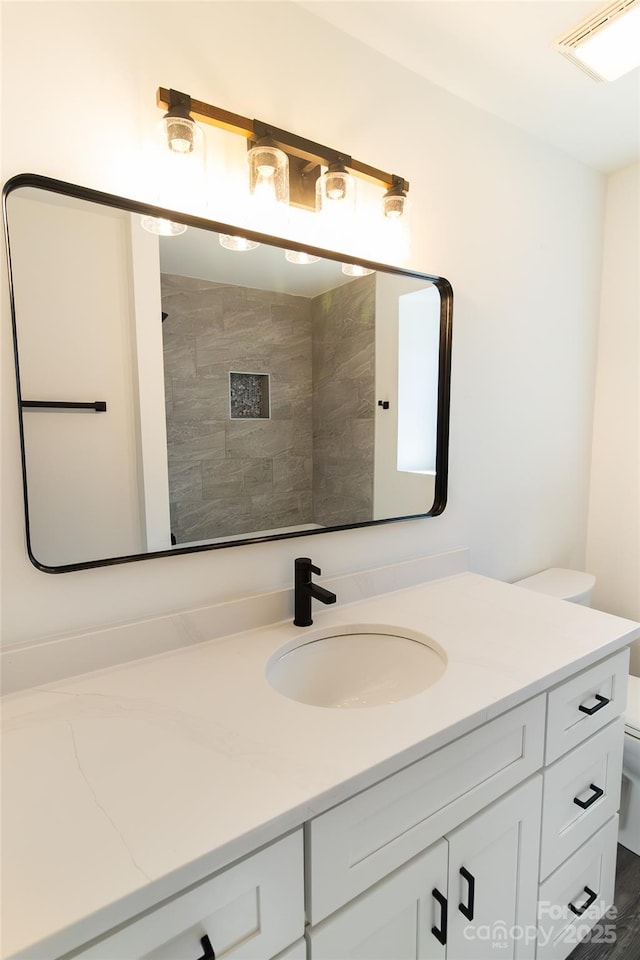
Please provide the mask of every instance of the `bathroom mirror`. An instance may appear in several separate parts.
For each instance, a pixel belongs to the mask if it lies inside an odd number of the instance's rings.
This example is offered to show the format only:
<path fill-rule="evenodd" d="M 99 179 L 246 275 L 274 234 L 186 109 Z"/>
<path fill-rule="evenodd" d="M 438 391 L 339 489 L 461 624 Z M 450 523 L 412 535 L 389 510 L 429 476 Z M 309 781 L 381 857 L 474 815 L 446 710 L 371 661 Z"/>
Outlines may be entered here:
<path fill-rule="evenodd" d="M 344 258 L 339 255 L 29 174 L 13 178 L 3 190 L 13 312 L 28 551 L 33 564 L 49 573 L 113 563 L 440 514 L 446 504 L 452 302 L 451 285 L 443 278 Z M 154 218 L 177 235 L 160 236 L 143 228 L 144 218 Z"/>

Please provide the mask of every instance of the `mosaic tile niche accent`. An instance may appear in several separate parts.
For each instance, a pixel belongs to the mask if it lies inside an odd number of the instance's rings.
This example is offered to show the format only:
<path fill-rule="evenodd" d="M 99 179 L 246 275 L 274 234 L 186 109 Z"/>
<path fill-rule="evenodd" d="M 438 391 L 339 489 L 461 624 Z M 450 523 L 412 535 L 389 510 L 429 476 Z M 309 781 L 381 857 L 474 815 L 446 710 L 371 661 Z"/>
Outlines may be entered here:
<path fill-rule="evenodd" d="M 236 372 L 230 372 L 230 411 L 231 419 L 268 419 L 270 415 L 269 386 L 270 378 L 268 374 L 263 374 Z"/>

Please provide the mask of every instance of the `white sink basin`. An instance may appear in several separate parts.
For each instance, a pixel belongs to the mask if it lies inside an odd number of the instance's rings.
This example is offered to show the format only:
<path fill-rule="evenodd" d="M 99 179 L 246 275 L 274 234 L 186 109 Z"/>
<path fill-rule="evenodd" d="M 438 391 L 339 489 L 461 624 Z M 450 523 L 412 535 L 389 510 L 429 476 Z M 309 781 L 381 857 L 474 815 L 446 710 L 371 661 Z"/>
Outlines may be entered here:
<path fill-rule="evenodd" d="M 446 668 L 446 657 L 433 641 L 424 635 L 387 626 L 351 625 L 305 635 L 277 650 L 268 663 L 266 670 L 267 679 L 273 688 L 288 698 L 313 706 L 344 708 L 376 707 L 395 703 L 421 693 L 440 679 Z"/>

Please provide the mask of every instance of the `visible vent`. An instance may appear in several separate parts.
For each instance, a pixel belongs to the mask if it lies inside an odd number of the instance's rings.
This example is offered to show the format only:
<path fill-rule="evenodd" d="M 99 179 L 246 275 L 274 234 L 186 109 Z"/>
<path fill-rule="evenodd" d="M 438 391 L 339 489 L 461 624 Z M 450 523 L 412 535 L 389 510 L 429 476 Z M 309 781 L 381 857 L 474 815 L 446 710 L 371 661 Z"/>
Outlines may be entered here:
<path fill-rule="evenodd" d="M 601 82 L 604 78 L 590 68 L 579 58 L 574 55 L 573 51 L 588 37 L 638 4 L 640 0 L 618 0 L 583 21 L 566 34 L 556 40 L 555 45 L 559 52 L 595 80 Z"/>

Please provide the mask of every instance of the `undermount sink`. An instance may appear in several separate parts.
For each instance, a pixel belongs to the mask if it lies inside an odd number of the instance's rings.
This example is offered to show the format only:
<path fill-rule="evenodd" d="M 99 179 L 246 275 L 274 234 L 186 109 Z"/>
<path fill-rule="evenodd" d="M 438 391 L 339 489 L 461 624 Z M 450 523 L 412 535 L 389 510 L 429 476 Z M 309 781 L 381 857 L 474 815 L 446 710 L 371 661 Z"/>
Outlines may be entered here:
<path fill-rule="evenodd" d="M 446 657 L 433 641 L 420 633 L 385 626 L 351 625 L 305 635 L 277 650 L 266 666 L 266 678 L 273 688 L 288 698 L 313 706 L 344 708 L 376 707 L 395 703 L 423 692 L 440 678 L 446 669 Z"/>

